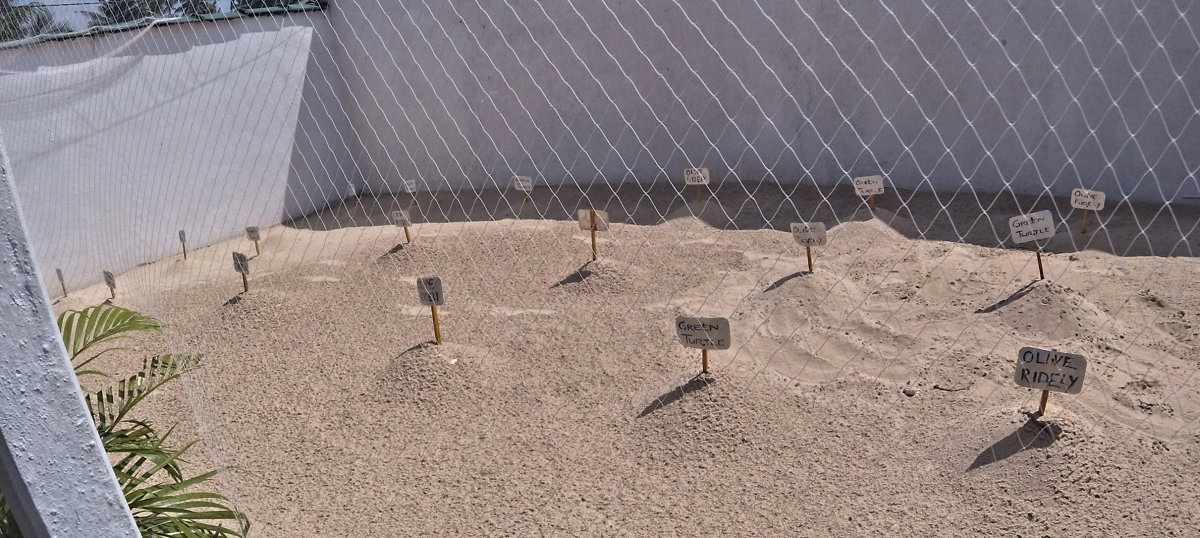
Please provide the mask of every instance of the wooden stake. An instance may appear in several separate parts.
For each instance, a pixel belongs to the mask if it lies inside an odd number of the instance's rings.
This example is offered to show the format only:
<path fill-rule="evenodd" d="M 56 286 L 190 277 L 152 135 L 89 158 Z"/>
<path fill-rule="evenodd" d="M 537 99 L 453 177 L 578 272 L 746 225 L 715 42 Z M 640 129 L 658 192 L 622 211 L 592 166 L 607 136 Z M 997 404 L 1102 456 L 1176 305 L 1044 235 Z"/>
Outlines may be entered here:
<path fill-rule="evenodd" d="M 261 251 L 259 243 L 259 241 L 255 240 L 257 241 L 254 241 L 255 246 L 257 255 L 261 255 Z"/>
<path fill-rule="evenodd" d="M 598 261 L 598 250 L 596 232 L 596 215 L 595 210 L 589 210 L 590 220 L 592 255 L 592 261 Z"/>
<path fill-rule="evenodd" d="M 1044 280 L 1044 272 L 1041 254 L 1042 250 L 1038 241 L 1034 240 L 1036 251 L 1039 273 L 1039 279 Z"/>
<path fill-rule="evenodd" d="M 431 308 L 433 323 L 435 338 L 435 340 L 438 345 L 442 345 L 442 338 L 440 330 L 440 324 L 438 315 L 438 311 L 436 305 L 431 305 Z"/>
<path fill-rule="evenodd" d="M 116 297 L 115 288 L 111 288 L 110 286 L 110 293 L 112 298 L 115 299 Z"/>
<path fill-rule="evenodd" d="M 876 208 L 876 204 L 875 195 L 871 195 L 869 198 L 869 202 L 870 208 L 873 212 Z"/>
<path fill-rule="evenodd" d="M 404 228 L 404 232 L 406 237 L 406 243 L 411 243 L 411 237 L 409 229 L 406 225 Z"/>
<path fill-rule="evenodd" d="M 806 245 L 806 252 L 809 270 L 810 274 L 814 272 L 814 267 L 811 246 Z"/>
<path fill-rule="evenodd" d="M 1083 220 L 1082 229 L 1081 233 L 1087 233 L 1089 213 L 1089 210 L 1085 209 L 1083 211 Z"/>
<path fill-rule="evenodd" d="M 709 373 L 709 368 L 708 349 L 702 349 L 702 374 L 706 374 Z"/>
<path fill-rule="evenodd" d="M 701 183 L 696 185 L 697 189 L 697 201 L 699 202 L 703 201 L 704 187 Z"/>
<path fill-rule="evenodd" d="M 1045 414 L 1050 393 L 1051 392 L 1047 390 L 1043 390 L 1042 393 L 1038 412 L 1039 416 L 1043 416 Z"/>
<path fill-rule="evenodd" d="M 60 284 L 62 288 L 63 293 L 63 297 L 67 297 L 68 295 L 67 290 L 64 283 L 60 281 Z"/>
<path fill-rule="evenodd" d="M 244 292 L 248 292 L 249 291 L 248 284 L 248 280 L 247 275 L 243 274 L 241 274 L 241 276 L 243 283 L 244 288 Z"/>

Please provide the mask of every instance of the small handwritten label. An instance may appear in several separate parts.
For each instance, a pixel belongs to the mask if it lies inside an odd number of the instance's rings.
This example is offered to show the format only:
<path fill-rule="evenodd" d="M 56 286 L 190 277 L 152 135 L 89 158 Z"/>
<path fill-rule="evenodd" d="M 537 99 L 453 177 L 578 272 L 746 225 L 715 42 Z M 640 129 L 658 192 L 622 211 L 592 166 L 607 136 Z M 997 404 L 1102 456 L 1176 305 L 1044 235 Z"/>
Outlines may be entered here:
<path fill-rule="evenodd" d="M 55 269 L 57 278 L 60 282 L 60 283 L 65 285 L 65 281 L 63 273 L 60 267 Z"/>
<path fill-rule="evenodd" d="M 1028 388 L 1072 394 L 1077 394 L 1081 392 L 1087 367 L 1087 359 L 1081 355 L 1029 347 L 1023 347 L 1018 352 L 1014 379 L 1017 385 Z"/>
<path fill-rule="evenodd" d="M 730 324 L 726 318 L 706 318 L 678 316 L 675 325 L 678 338 L 684 347 L 696 349 L 721 350 L 728 350 L 731 345 L 731 339 Z"/>
<path fill-rule="evenodd" d="M 261 238 L 260 229 L 256 226 L 251 226 L 246 228 L 246 233 L 249 240 L 254 241 L 259 241 Z"/>
<path fill-rule="evenodd" d="M 1014 243 L 1020 244 L 1036 240 L 1045 240 L 1055 236 L 1055 228 L 1052 215 L 1049 209 L 1037 212 L 1021 215 L 1011 218 L 1009 222 L 1010 232 Z"/>
<path fill-rule="evenodd" d="M 1077 188 L 1072 190 L 1071 201 L 1071 206 L 1076 209 L 1090 210 L 1097 211 L 1102 210 L 1104 207 L 1106 196 L 1104 192 Z"/>
<path fill-rule="evenodd" d="M 880 175 L 853 177 L 853 182 L 857 196 L 883 195 L 884 191 L 884 178 Z"/>
<path fill-rule="evenodd" d="M 606 211 L 602 210 L 590 210 L 582 209 L 577 212 L 578 220 L 578 225 L 581 230 L 586 230 L 607 231 L 609 228 L 609 217 Z"/>
<path fill-rule="evenodd" d="M 417 189 L 416 180 L 407 179 L 409 180 L 404 180 L 405 192 L 410 193 L 416 193 Z"/>
<path fill-rule="evenodd" d="M 514 176 L 513 181 L 513 188 L 519 191 L 526 192 L 531 192 L 533 189 L 533 181 L 532 177 L 526 176 Z"/>
<path fill-rule="evenodd" d="M 412 226 L 412 222 L 408 214 L 403 210 L 392 211 L 391 215 L 392 221 L 395 226 L 404 227 Z"/>
<path fill-rule="evenodd" d="M 238 252 L 233 252 L 233 263 L 235 271 L 244 275 L 248 275 L 250 271 L 249 266 L 249 259 L 245 254 Z"/>
<path fill-rule="evenodd" d="M 442 282 L 440 278 L 436 276 L 422 277 L 417 279 L 417 288 L 420 302 L 424 305 L 429 306 L 440 306 L 444 304 L 444 296 Z"/>
<path fill-rule="evenodd" d="M 179 241 L 182 243 L 186 243 L 186 235 L 184 230 L 179 230 L 178 233 Z"/>
<path fill-rule="evenodd" d="M 795 241 L 799 244 L 806 246 L 822 246 L 826 244 L 826 228 L 824 222 L 815 222 L 811 223 L 793 223 L 789 225 Z"/>
<path fill-rule="evenodd" d="M 116 282 L 114 274 L 106 270 L 103 272 L 103 276 L 106 286 L 112 289 L 116 289 Z"/>
<path fill-rule="evenodd" d="M 690 185 L 706 185 L 710 183 L 710 179 L 709 170 L 706 168 L 688 168 L 684 170 L 684 176 L 685 184 Z"/>

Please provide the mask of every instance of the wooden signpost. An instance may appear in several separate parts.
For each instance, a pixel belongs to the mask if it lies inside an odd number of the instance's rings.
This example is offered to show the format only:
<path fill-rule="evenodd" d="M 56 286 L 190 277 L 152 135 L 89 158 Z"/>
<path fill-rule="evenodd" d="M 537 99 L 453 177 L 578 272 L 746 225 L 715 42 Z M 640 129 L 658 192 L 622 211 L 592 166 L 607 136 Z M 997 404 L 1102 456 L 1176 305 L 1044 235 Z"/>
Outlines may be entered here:
<path fill-rule="evenodd" d="M 577 212 L 579 226 L 581 230 L 591 230 L 592 261 L 598 260 L 598 249 L 596 232 L 601 231 L 607 231 L 609 228 L 609 217 L 606 211 L 602 210 L 584 210 L 582 209 Z"/>
<path fill-rule="evenodd" d="M 68 297 L 67 289 L 66 289 L 64 276 L 61 268 L 56 268 L 56 275 L 60 283 L 61 289 L 62 287 L 63 297 Z"/>
<path fill-rule="evenodd" d="M 187 258 L 187 254 L 186 235 L 184 230 L 178 230 L 178 236 L 179 240 L 182 246 L 183 259 L 186 260 Z"/>
<path fill-rule="evenodd" d="M 435 276 L 423 277 L 417 279 L 417 288 L 420 302 L 424 305 L 430 306 L 432 315 L 435 340 L 438 345 L 442 345 L 442 339 L 437 307 L 444 304 L 444 296 L 442 282 L 440 278 Z"/>
<path fill-rule="evenodd" d="M 412 197 L 415 203 L 417 200 L 416 194 L 417 192 L 417 188 L 416 181 L 411 179 L 403 180 L 405 189 Z"/>
<path fill-rule="evenodd" d="M 394 225 L 402 227 L 404 231 L 406 239 L 406 243 L 411 243 L 411 237 L 409 228 L 412 224 L 410 217 L 404 210 L 398 210 L 391 213 L 391 217 Z"/>
<path fill-rule="evenodd" d="M 261 251 L 259 243 L 261 236 L 259 227 L 255 226 L 251 226 L 246 228 L 247 237 L 254 242 L 255 247 L 257 256 L 261 254 Z"/>
<path fill-rule="evenodd" d="M 884 177 L 880 175 L 874 175 L 870 176 L 864 176 L 852 178 L 857 196 L 868 196 L 870 209 L 875 211 L 876 207 L 875 196 L 884 194 Z"/>
<path fill-rule="evenodd" d="M 797 243 L 805 246 L 809 271 L 809 273 L 814 272 L 814 265 L 812 251 L 812 246 L 824 246 L 827 242 L 826 228 L 824 222 L 814 222 L 810 223 L 793 223 L 789 225 L 794 238 Z"/>
<path fill-rule="evenodd" d="M 248 285 L 249 263 L 249 259 L 245 254 L 238 252 L 233 252 L 233 262 L 235 271 L 240 273 L 242 280 L 245 292 L 249 291 Z"/>
<path fill-rule="evenodd" d="M 103 277 L 106 285 L 110 290 L 111 297 L 115 299 L 117 294 L 115 293 L 116 287 L 116 282 L 114 274 L 109 271 L 105 270 L 103 272 Z"/>
<path fill-rule="evenodd" d="M 1010 232 L 1014 243 L 1020 244 L 1033 241 L 1035 245 L 1040 279 L 1045 279 L 1039 240 L 1047 240 L 1054 236 L 1055 228 L 1052 213 L 1048 210 L 1041 211 L 1012 217 L 1009 221 Z"/>
<path fill-rule="evenodd" d="M 708 350 L 718 350 L 728 350 L 731 346 L 731 339 L 730 324 L 726 318 L 709 318 L 677 316 L 675 326 L 677 335 L 683 347 L 702 350 L 702 374 L 709 374 Z"/>
<path fill-rule="evenodd" d="M 1018 386 L 1042 390 L 1038 413 L 1040 417 L 1045 414 L 1050 391 L 1070 394 L 1079 394 L 1082 389 L 1087 366 L 1087 359 L 1081 355 L 1029 347 L 1023 347 L 1018 352 L 1014 380 Z"/>
<path fill-rule="evenodd" d="M 710 182 L 709 170 L 706 168 L 685 168 L 684 175 L 685 184 L 690 185 L 696 185 L 697 189 L 697 202 L 702 201 L 705 188 Z"/>
<path fill-rule="evenodd" d="M 525 200 L 530 200 L 530 193 L 533 189 L 533 181 L 532 177 L 526 176 L 514 176 L 512 184 L 513 188 L 524 193 Z"/>
<path fill-rule="evenodd" d="M 1072 190 L 1071 201 L 1072 208 L 1083 210 L 1083 221 L 1081 233 L 1087 233 L 1089 212 L 1092 211 L 1099 211 L 1104 208 L 1106 196 L 1104 192 L 1084 189 L 1078 188 Z"/>

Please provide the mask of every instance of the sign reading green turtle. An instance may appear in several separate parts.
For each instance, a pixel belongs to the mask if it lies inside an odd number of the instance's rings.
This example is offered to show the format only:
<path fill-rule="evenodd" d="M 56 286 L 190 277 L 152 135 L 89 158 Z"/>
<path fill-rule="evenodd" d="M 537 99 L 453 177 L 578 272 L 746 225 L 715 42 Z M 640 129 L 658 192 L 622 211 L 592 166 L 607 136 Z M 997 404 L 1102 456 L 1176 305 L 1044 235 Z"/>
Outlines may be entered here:
<path fill-rule="evenodd" d="M 702 374 L 709 373 L 708 351 L 711 349 L 716 350 L 728 350 L 731 346 L 731 334 L 729 321 L 725 318 L 712 318 L 677 316 L 675 324 L 677 336 L 684 347 L 702 350 Z"/>

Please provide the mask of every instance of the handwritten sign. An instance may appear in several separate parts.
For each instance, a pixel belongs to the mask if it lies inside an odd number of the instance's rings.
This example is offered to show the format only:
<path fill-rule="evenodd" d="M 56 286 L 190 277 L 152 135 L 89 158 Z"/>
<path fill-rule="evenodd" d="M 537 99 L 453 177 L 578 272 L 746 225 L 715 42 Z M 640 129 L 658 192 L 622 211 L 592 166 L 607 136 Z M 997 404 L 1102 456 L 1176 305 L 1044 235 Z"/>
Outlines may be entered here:
<path fill-rule="evenodd" d="M 65 285 L 65 281 L 63 273 L 60 267 L 55 269 L 57 278 L 61 284 Z"/>
<path fill-rule="evenodd" d="M 395 226 L 405 227 L 412 226 L 411 217 L 403 210 L 392 211 L 391 215 L 392 221 Z"/>
<path fill-rule="evenodd" d="M 880 175 L 853 177 L 853 182 L 857 196 L 863 196 L 882 195 L 884 192 L 884 178 Z"/>
<path fill-rule="evenodd" d="M 594 210 L 595 218 L 594 227 L 591 216 L 592 210 L 581 209 L 577 211 L 579 229 L 584 230 L 607 231 L 609 228 L 609 217 L 607 212 L 603 210 Z"/>
<path fill-rule="evenodd" d="M 793 223 L 789 225 L 795 241 L 799 244 L 806 246 L 822 246 L 826 244 L 826 228 L 824 222 L 815 222 L 811 223 Z"/>
<path fill-rule="evenodd" d="M 1071 200 L 1071 206 L 1076 209 L 1090 210 L 1097 211 L 1102 210 L 1104 207 L 1106 196 L 1104 192 L 1084 189 L 1080 188 L 1072 189 Z"/>
<path fill-rule="evenodd" d="M 246 231 L 248 239 L 252 241 L 260 241 L 261 237 L 260 231 L 259 227 L 255 226 L 246 227 Z"/>
<path fill-rule="evenodd" d="M 533 179 L 528 176 L 514 176 L 513 181 L 513 188 L 519 191 L 526 192 L 531 192 L 533 189 Z"/>
<path fill-rule="evenodd" d="M 689 348 L 707 350 L 728 350 L 731 345 L 731 339 L 730 324 L 726 318 L 706 318 L 678 316 L 675 325 L 678 338 L 683 346 Z"/>
<path fill-rule="evenodd" d="M 234 252 L 232 256 L 235 271 L 243 275 L 248 275 L 250 271 L 248 258 L 245 254 L 238 252 Z"/>
<path fill-rule="evenodd" d="M 1072 394 L 1077 394 L 1081 392 L 1087 367 L 1087 359 L 1080 355 L 1028 347 L 1019 349 L 1014 377 L 1016 384 L 1020 386 L 1034 389 Z"/>
<path fill-rule="evenodd" d="M 410 179 L 408 180 L 404 180 L 405 192 L 410 193 L 417 193 L 417 188 L 416 181 Z"/>
<path fill-rule="evenodd" d="M 424 305 L 429 306 L 440 306 L 444 304 L 444 296 L 442 282 L 439 277 L 434 276 L 430 277 L 422 277 L 417 279 L 417 288 L 420 302 Z"/>
<path fill-rule="evenodd" d="M 710 179 L 709 170 L 706 168 L 688 168 L 684 170 L 684 176 L 685 184 L 690 185 L 706 185 L 710 183 Z"/>
<path fill-rule="evenodd" d="M 179 230 L 178 233 L 178 237 L 180 242 L 182 243 L 186 243 L 186 235 L 184 230 Z"/>
<path fill-rule="evenodd" d="M 106 270 L 102 272 L 103 274 L 104 281 L 107 287 L 111 289 L 116 289 L 116 282 L 114 274 Z"/>
<path fill-rule="evenodd" d="M 1052 215 L 1049 209 L 1037 212 L 1012 217 L 1009 221 L 1010 232 L 1014 243 L 1020 244 L 1036 240 L 1044 240 L 1049 239 L 1055 235 L 1055 228 Z"/>

